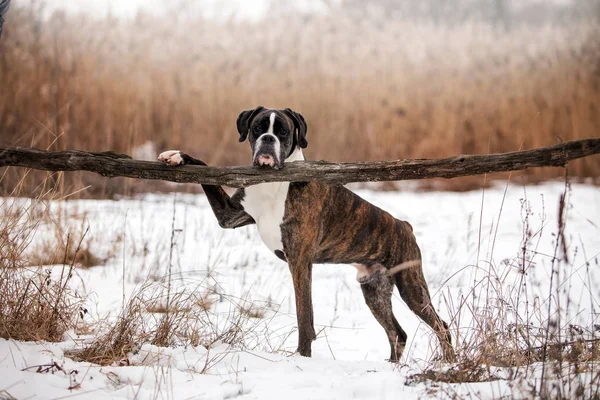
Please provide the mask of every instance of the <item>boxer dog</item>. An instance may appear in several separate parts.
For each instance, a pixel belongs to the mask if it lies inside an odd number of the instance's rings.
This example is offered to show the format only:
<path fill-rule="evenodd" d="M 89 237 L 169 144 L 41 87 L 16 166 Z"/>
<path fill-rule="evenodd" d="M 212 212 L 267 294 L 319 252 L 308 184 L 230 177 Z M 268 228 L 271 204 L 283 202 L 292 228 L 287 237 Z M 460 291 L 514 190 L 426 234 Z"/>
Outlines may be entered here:
<path fill-rule="evenodd" d="M 222 228 L 235 228 L 256 223 L 262 240 L 275 255 L 288 263 L 293 280 L 298 324 L 298 352 L 303 356 L 311 357 L 311 345 L 316 336 L 314 328 L 311 286 L 313 263 L 335 263 L 352 264 L 357 270 L 357 276 L 367 305 L 376 319 L 386 332 L 391 350 L 390 361 L 397 362 L 405 347 L 407 335 L 393 315 L 391 298 L 394 283 L 398 289 L 401 297 L 412 311 L 431 327 L 440 340 L 443 358 L 449 362 L 455 359 L 448 326 L 434 310 L 421 265 L 421 255 L 410 223 L 400 220 L 366 201 L 341 185 L 316 182 L 279 182 L 260 184 L 239 189 L 230 197 L 220 186 L 202 185 L 213 212 Z M 236 120 L 240 143 L 248 139 L 251 148 L 253 167 L 282 169 L 286 163 L 304 160 L 302 149 L 307 147 L 307 125 L 302 115 L 288 108 L 283 110 L 269 109 L 260 106 L 252 110 L 243 111 Z M 169 150 L 160 154 L 159 160 L 174 166 L 185 164 L 202 165 L 207 164 L 178 150 Z"/>

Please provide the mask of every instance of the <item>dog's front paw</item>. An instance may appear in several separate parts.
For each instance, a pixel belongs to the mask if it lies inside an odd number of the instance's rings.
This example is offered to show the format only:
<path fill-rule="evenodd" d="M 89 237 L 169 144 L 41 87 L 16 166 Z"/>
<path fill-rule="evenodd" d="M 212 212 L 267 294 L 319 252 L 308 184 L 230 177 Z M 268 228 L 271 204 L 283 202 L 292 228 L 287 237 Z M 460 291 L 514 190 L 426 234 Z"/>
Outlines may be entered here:
<path fill-rule="evenodd" d="M 184 164 L 184 160 L 182 156 L 182 152 L 179 150 L 170 150 L 163 152 L 158 156 L 158 160 L 166 163 L 170 165 L 175 166 Z"/>

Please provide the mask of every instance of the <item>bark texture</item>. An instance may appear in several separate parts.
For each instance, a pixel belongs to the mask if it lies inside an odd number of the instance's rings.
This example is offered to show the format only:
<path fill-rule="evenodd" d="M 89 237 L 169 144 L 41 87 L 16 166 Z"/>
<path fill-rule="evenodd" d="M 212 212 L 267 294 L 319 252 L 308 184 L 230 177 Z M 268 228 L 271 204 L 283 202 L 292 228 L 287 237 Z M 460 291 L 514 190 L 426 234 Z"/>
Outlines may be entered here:
<path fill-rule="evenodd" d="M 183 183 L 192 183 L 244 187 L 261 183 L 286 181 L 295 182 L 315 181 L 344 184 L 352 182 L 393 181 L 432 178 L 450 178 L 488 173 L 521 170 L 534 167 L 563 166 L 572 160 L 600 153 L 600 137 L 563 143 L 552 146 L 530 150 L 484 155 L 464 155 L 440 159 L 412 159 L 388 161 L 349 163 L 334 163 L 323 161 L 311 161 L 290 163 L 280 170 L 275 170 L 245 166 L 223 167 L 197 166 L 189 165 L 174 167 L 157 162 L 134 160 L 129 156 L 112 152 L 90 152 L 71 150 L 54 152 L 28 148 L 12 147 L 4 148 L 0 147 L 0 167 L 13 166 L 52 171 L 74 171 L 83 170 L 97 173 L 106 177 L 124 177 L 161 180 Z"/>

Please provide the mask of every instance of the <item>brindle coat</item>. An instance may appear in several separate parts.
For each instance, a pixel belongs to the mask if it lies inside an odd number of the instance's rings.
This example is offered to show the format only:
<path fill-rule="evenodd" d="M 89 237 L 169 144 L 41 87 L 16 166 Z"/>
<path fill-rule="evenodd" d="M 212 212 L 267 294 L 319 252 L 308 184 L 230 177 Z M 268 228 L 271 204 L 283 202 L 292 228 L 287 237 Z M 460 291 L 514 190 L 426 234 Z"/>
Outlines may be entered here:
<path fill-rule="evenodd" d="M 277 256 L 287 261 L 291 272 L 294 286 L 299 334 L 298 351 L 302 356 L 311 356 L 311 344 L 316 337 L 314 328 L 311 286 L 313 263 L 337 263 L 358 264 L 365 273 L 359 280 L 366 303 L 387 334 L 391 350 L 390 361 L 397 361 L 403 352 L 407 336 L 393 315 L 391 299 L 394 283 L 407 306 L 433 329 L 440 341 L 444 358 L 449 361 L 455 358 L 448 326 L 438 315 L 432 306 L 429 293 L 420 262 L 421 256 L 411 225 L 407 222 L 401 221 L 342 186 L 315 182 L 297 182 L 289 185 L 281 227 L 281 240 L 284 252 L 276 251 Z M 244 189 L 239 189 L 230 197 L 220 186 L 202 185 L 214 213 L 222 228 L 235 228 L 254 223 L 252 216 L 245 212 L 242 204 L 245 194 Z M 288 124 L 291 132 L 298 131 L 299 138 L 294 137 L 294 146 L 306 147 L 306 124 L 301 116 L 286 108 L 283 119 Z M 253 118 L 265 109 L 259 108 L 242 113 L 238 119 L 238 128 L 240 135 L 248 133 Z M 180 152 L 181 164 L 207 165 L 205 163 Z M 391 275 L 387 271 L 406 262 L 410 265 Z M 242 116 L 249 120 L 240 127 Z"/>
<path fill-rule="evenodd" d="M 290 184 L 282 227 L 284 251 L 291 270 L 295 289 L 299 331 L 299 354 L 311 356 L 311 342 L 314 338 L 313 319 L 311 297 L 311 281 L 312 263 L 333 263 L 360 264 L 370 267 L 381 265 L 387 270 L 409 261 L 421 260 L 421 254 L 410 224 L 399 220 L 342 186 L 312 182 Z M 432 306 L 427 285 L 420 264 L 399 271 L 392 277 L 377 270 L 360 283 L 366 303 L 387 334 L 391 349 L 390 360 L 397 361 L 403 350 L 408 337 L 393 315 L 391 299 L 394 282 L 401 296 L 411 310 L 432 327 L 440 340 L 445 359 L 454 359 L 448 326 L 437 314 Z"/>

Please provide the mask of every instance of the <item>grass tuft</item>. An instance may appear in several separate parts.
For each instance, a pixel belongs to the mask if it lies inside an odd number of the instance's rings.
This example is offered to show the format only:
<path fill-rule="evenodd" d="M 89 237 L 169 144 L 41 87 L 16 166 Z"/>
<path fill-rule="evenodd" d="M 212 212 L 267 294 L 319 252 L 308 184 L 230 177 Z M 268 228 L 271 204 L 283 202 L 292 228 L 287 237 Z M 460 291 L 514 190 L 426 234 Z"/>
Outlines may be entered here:
<path fill-rule="evenodd" d="M 71 282 L 74 276 L 74 263 L 63 262 L 62 267 L 50 269 L 27 267 L 28 263 L 27 251 L 42 220 L 51 216 L 48 205 L 53 199 L 57 192 L 50 179 L 51 175 L 48 173 L 40 186 L 45 188 L 44 194 L 31 199 L 19 198 L 27 171 L 12 192 L 13 198 L 1 199 L 0 210 L 0 337 L 26 341 L 61 341 L 66 331 L 77 327 L 85 313 L 85 298 L 71 288 Z M 79 255 L 80 246 L 76 246 L 72 252 L 74 261 Z M 63 261 L 68 258 L 63 254 Z"/>

